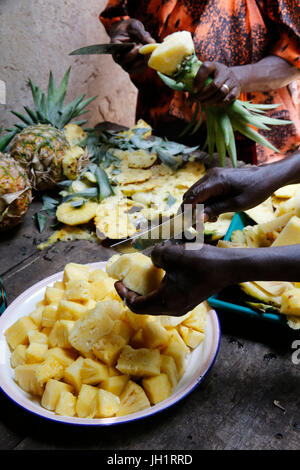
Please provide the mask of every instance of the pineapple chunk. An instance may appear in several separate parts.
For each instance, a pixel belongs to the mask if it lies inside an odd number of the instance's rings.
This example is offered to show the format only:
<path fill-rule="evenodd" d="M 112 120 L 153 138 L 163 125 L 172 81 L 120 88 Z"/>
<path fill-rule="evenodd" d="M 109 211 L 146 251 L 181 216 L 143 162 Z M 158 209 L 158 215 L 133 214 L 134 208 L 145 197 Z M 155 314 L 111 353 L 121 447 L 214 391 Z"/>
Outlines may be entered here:
<path fill-rule="evenodd" d="M 118 335 L 125 339 L 125 344 L 127 344 L 132 336 L 134 332 L 134 331 L 129 324 L 122 320 L 117 320 L 114 322 L 114 326 L 113 331 L 116 335 Z"/>
<path fill-rule="evenodd" d="M 54 287 L 47 287 L 46 290 L 44 299 L 47 305 L 49 305 L 53 303 L 57 303 L 62 299 L 64 295 L 64 291 L 60 289 L 58 289 Z"/>
<path fill-rule="evenodd" d="M 130 342 L 130 346 L 131 346 L 136 349 L 142 348 L 145 347 L 145 344 L 143 330 L 142 328 L 138 330 L 131 339 Z"/>
<path fill-rule="evenodd" d="M 121 374 L 115 367 L 109 366 L 108 367 L 108 377 L 111 377 L 120 376 Z"/>
<path fill-rule="evenodd" d="M 125 346 L 126 342 L 124 338 L 120 336 L 113 333 L 111 333 L 99 339 L 93 346 L 92 351 L 95 356 L 109 366 L 115 365 L 118 357 L 123 347 Z"/>
<path fill-rule="evenodd" d="M 119 303 L 116 301 L 104 301 L 96 305 L 95 309 L 89 312 L 76 322 L 74 327 L 69 335 L 69 339 L 72 346 L 84 355 L 89 355 L 94 344 L 102 337 L 108 334 L 112 330 L 114 323 L 110 316 L 110 312 L 117 311 L 121 308 Z"/>
<path fill-rule="evenodd" d="M 73 362 L 76 358 L 77 354 L 76 352 L 72 351 L 65 350 L 59 347 L 54 347 L 49 350 L 47 354 L 47 358 L 51 357 L 55 359 L 62 364 L 63 367 L 69 367 Z"/>
<path fill-rule="evenodd" d="M 97 411 L 95 417 L 98 418 L 106 418 L 114 416 L 116 414 L 120 407 L 120 401 L 119 397 L 108 391 L 101 389 L 99 389 L 98 394 L 98 402 Z"/>
<path fill-rule="evenodd" d="M 78 145 L 74 145 L 69 149 L 65 151 L 62 162 L 63 173 L 66 178 L 70 180 L 76 180 L 82 169 L 81 167 L 84 167 L 84 165 L 88 160 L 87 152 L 83 148 Z"/>
<path fill-rule="evenodd" d="M 177 368 L 180 378 L 184 372 L 185 366 L 185 362 L 187 354 L 191 351 L 189 349 L 186 345 L 176 329 L 170 330 L 169 335 L 170 339 L 167 348 L 164 349 L 163 353 L 174 358 Z"/>
<path fill-rule="evenodd" d="M 143 330 L 143 336 L 145 343 L 146 348 L 154 349 L 158 348 L 161 349 L 167 346 L 169 341 L 169 337 L 168 333 L 165 328 L 158 323 L 153 321 L 149 321 L 145 326 Z"/>
<path fill-rule="evenodd" d="M 90 284 L 85 280 L 70 280 L 66 285 L 65 298 L 66 300 L 84 302 L 88 302 L 89 299 L 91 295 L 90 288 Z"/>
<path fill-rule="evenodd" d="M 83 364 L 84 360 L 81 356 L 69 366 L 65 369 L 64 374 L 64 379 L 65 381 L 73 386 L 77 394 L 78 394 L 80 390 L 82 385 L 81 375 L 81 371 Z"/>
<path fill-rule="evenodd" d="M 271 246 L 278 246 L 291 245 L 300 244 L 300 218 L 295 216 L 293 216 L 278 236 Z"/>
<path fill-rule="evenodd" d="M 60 320 L 55 322 L 55 324 L 49 336 L 49 343 L 51 347 L 53 347 L 57 346 L 63 348 L 70 348 L 72 347 L 69 341 L 69 335 L 75 323 L 74 321 L 66 320 Z"/>
<path fill-rule="evenodd" d="M 64 274 L 63 279 L 65 284 L 72 280 L 84 280 L 88 281 L 90 273 L 89 272 L 89 267 L 84 265 L 74 263 L 70 263 L 65 266 L 64 270 Z"/>
<path fill-rule="evenodd" d="M 26 351 L 26 362 L 29 364 L 33 364 L 42 362 L 45 360 L 47 351 L 48 351 L 48 346 L 47 344 L 35 343 L 30 343 Z"/>
<path fill-rule="evenodd" d="M 35 310 L 29 315 L 29 318 L 34 322 L 37 327 L 37 328 L 41 328 L 42 316 L 44 305 L 38 305 L 40 306 L 36 306 Z"/>
<path fill-rule="evenodd" d="M 42 315 L 41 326 L 44 327 L 52 328 L 54 325 L 57 319 L 58 315 L 58 304 L 54 303 L 51 304 L 44 307 Z"/>
<path fill-rule="evenodd" d="M 65 383 L 52 379 L 50 379 L 47 383 L 42 397 L 41 404 L 42 406 L 50 411 L 54 411 L 57 405 L 59 399 L 62 392 L 65 391 L 71 392 L 73 388 L 69 385 Z"/>
<path fill-rule="evenodd" d="M 74 208 L 71 204 L 71 202 L 66 202 L 62 204 L 57 207 L 56 216 L 59 221 L 67 225 L 73 226 L 87 223 L 95 217 L 98 206 L 98 203 L 90 201 L 88 201 L 79 208 Z"/>
<path fill-rule="evenodd" d="M 295 288 L 283 293 L 282 296 L 281 311 L 280 309 L 281 313 L 288 315 L 296 316 L 300 316 L 300 289 Z"/>
<path fill-rule="evenodd" d="M 88 309 L 87 309 L 86 305 L 84 305 L 74 302 L 66 300 L 61 300 L 58 306 L 57 315 L 60 320 L 78 320 L 82 315 L 86 313 Z"/>
<path fill-rule="evenodd" d="M 153 51 L 148 62 L 148 66 L 164 74 L 171 76 L 186 57 L 191 55 L 195 52 L 193 40 L 190 32 L 186 31 L 178 31 L 164 38 L 164 41 L 157 46 Z"/>
<path fill-rule="evenodd" d="M 205 336 L 205 334 L 182 325 L 180 325 L 179 328 L 180 335 L 181 335 L 186 345 L 193 349 L 197 348 L 202 341 L 204 340 Z"/>
<path fill-rule="evenodd" d="M 36 373 L 39 365 L 35 364 L 23 364 L 25 365 L 20 365 L 15 368 L 15 375 L 16 381 L 23 390 L 28 393 L 41 396 L 43 393 L 43 388 L 37 379 Z"/>
<path fill-rule="evenodd" d="M 123 416 L 131 414 L 145 409 L 150 407 L 150 403 L 142 387 L 141 387 L 133 381 L 129 380 L 124 389 L 120 397 L 120 407 L 115 416 Z"/>
<path fill-rule="evenodd" d="M 121 255 L 112 262 L 107 264 L 107 271 L 110 276 L 116 279 L 121 280 L 127 288 L 142 295 L 145 295 L 158 287 L 164 275 L 164 271 L 154 266 L 150 258 L 140 253 L 133 253 Z"/>
<path fill-rule="evenodd" d="M 36 330 L 33 330 L 28 333 L 29 344 L 30 343 L 48 344 L 48 337 L 47 335 Z"/>
<path fill-rule="evenodd" d="M 31 319 L 27 317 L 23 317 L 15 322 L 13 325 L 6 330 L 5 335 L 8 344 L 13 350 L 20 344 L 28 344 L 29 340 L 28 339 L 28 335 L 29 331 L 38 329 L 36 325 Z"/>
<path fill-rule="evenodd" d="M 36 377 L 37 381 L 41 387 L 51 379 L 59 380 L 63 378 L 64 374 L 64 366 L 56 359 L 54 357 L 48 356 L 44 362 L 37 366 L 36 371 Z"/>
<path fill-rule="evenodd" d="M 153 317 L 149 315 L 146 315 L 136 314 L 132 312 L 128 309 L 126 309 L 124 315 L 124 322 L 125 322 L 130 325 L 130 326 L 135 332 L 142 328 L 143 330 L 147 323 L 153 319 Z"/>
<path fill-rule="evenodd" d="M 127 344 L 122 351 L 119 358 L 116 368 L 124 374 L 131 375 L 138 377 L 145 376 L 154 376 L 160 374 L 160 355 L 158 350 L 153 350 L 142 348 L 136 350 L 132 348 Z"/>
<path fill-rule="evenodd" d="M 65 290 L 65 286 L 64 282 L 60 281 L 58 281 L 54 283 L 53 286 L 54 288 L 59 289 L 64 291 Z"/>
<path fill-rule="evenodd" d="M 55 409 L 55 413 L 59 415 L 71 417 L 75 416 L 76 412 L 76 404 L 77 400 L 75 396 L 70 392 L 65 390 L 60 394 L 58 402 Z"/>
<path fill-rule="evenodd" d="M 115 395 L 120 396 L 123 390 L 129 379 L 129 375 L 121 375 L 117 376 L 109 377 L 101 382 L 100 387 L 100 388 L 109 392 L 110 392 Z"/>
<path fill-rule="evenodd" d="M 172 387 L 168 377 L 166 374 L 163 373 L 154 377 L 144 378 L 142 381 L 142 385 L 151 404 L 154 405 L 164 400 L 170 396 L 172 392 Z"/>
<path fill-rule="evenodd" d="M 92 271 L 89 273 L 89 279 L 88 277 L 89 282 L 96 282 L 105 279 L 109 278 L 108 277 L 107 273 L 101 269 L 97 269 Z"/>
<path fill-rule="evenodd" d="M 207 315 L 209 311 L 209 307 L 207 303 L 203 302 L 193 309 L 190 313 L 190 315 L 182 324 L 187 327 L 192 328 L 200 332 L 204 333 L 205 331 L 207 320 Z"/>
<path fill-rule="evenodd" d="M 18 345 L 14 351 L 12 352 L 10 360 L 11 366 L 12 368 L 16 368 L 17 366 L 22 365 L 26 363 L 26 353 L 27 347 L 24 345 Z"/>
<path fill-rule="evenodd" d="M 107 277 L 94 282 L 90 284 L 90 289 L 91 297 L 97 302 L 101 301 L 106 296 L 110 294 L 110 292 L 114 291 L 114 281 L 111 279 Z"/>
<path fill-rule="evenodd" d="M 99 389 L 90 385 L 83 384 L 80 391 L 77 401 L 76 406 L 76 412 L 78 417 L 85 418 L 92 418 L 96 415 L 98 406 L 98 395 Z"/>
<path fill-rule="evenodd" d="M 108 374 L 107 367 L 104 365 L 91 359 L 84 359 L 82 364 L 81 371 L 81 380 L 83 384 L 94 385 L 98 384 L 100 382 L 108 377 Z"/>
<path fill-rule="evenodd" d="M 178 374 L 176 365 L 175 361 L 173 357 L 162 354 L 161 357 L 161 369 L 160 367 L 161 372 L 167 374 L 168 377 L 171 384 L 173 390 L 175 388 L 178 382 Z"/>

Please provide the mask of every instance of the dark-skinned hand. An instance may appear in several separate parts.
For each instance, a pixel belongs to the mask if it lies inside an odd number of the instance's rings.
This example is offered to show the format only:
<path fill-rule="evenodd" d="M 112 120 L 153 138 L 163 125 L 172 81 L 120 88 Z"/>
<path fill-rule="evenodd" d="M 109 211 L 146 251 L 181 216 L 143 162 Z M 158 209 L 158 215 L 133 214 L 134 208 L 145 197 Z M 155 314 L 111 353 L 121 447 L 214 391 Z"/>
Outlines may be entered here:
<path fill-rule="evenodd" d="M 142 296 L 126 288 L 124 284 L 120 281 L 115 283 L 115 287 L 121 298 L 126 300 L 127 305 L 134 313 L 157 315 L 168 315 L 180 316 L 188 312 L 213 293 L 222 289 L 230 281 L 228 272 L 225 277 L 221 267 L 222 261 L 222 255 L 226 255 L 230 250 L 222 249 L 207 245 L 196 251 L 186 249 L 184 245 L 161 245 L 154 248 L 151 254 L 152 261 L 154 265 L 165 270 L 166 274 L 159 288 L 148 295 Z"/>
<path fill-rule="evenodd" d="M 147 66 L 148 57 L 139 54 L 139 48 L 143 45 L 156 42 L 145 29 L 142 23 L 135 19 L 128 19 L 113 25 L 109 32 L 111 43 L 135 43 L 134 47 L 128 51 L 116 54 L 113 57 L 116 62 L 127 72 L 130 74 L 138 74 L 145 70 Z"/>
<path fill-rule="evenodd" d="M 225 105 L 230 103 L 239 97 L 241 93 L 241 86 L 236 76 L 230 67 L 218 62 L 204 62 L 200 68 L 195 78 L 194 85 L 194 97 L 204 105 Z M 204 84 L 208 78 L 212 78 L 212 82 L 207 85 Z"/>
<path fill-rule="evenodd" d="M 276 178 L 275 165 L 273 167 L 271 172 L 268 165 L 259 167 L 248 167 L 236 169 L 215 168 L 210 170 L 184 194 L 182 206 L 182 210 L 184 210 L 184 204 L 194 205 L 199 204 L 204 204 L 204 221 L 214 221 L 221 214 L 227 212 L 232 212 L 250 209 L 266 200 L 277 187 L 275 182 Z"/>

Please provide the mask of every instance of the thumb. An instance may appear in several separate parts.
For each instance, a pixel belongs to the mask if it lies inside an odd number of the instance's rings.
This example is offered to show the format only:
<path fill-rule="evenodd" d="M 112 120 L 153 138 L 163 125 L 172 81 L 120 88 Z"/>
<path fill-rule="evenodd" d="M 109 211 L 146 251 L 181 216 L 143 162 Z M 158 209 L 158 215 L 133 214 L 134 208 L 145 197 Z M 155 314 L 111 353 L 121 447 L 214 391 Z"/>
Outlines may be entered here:
<path fill-rule="evenodd" d="M 211 202 L 205 205 L 204 212 L 204 220 L 215 221 L 219 215 L 220 215 L 227 212 L 234 212 L 238 209 L 237 206 L 236 202 L 234 198 L 226 198 L 228 199 Z"/>
<path fill-rule="evenodd" d="M 148 31 L 146 31 L 142 23 L 138 21 L 131 25 L 130 30 L 130 34 L 137 40 L 142 44 L 147 44 L 156 42 L 152 37 Z"/>

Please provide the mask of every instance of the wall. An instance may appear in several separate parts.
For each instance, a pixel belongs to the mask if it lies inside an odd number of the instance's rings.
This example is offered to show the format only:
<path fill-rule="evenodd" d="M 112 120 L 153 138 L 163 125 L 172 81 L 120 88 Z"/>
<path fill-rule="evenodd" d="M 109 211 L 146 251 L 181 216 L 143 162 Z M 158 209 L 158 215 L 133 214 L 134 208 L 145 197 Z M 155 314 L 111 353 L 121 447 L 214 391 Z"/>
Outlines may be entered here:
<path fill-rule="evenodd" d="M 46 91 L 50 68 L 52 70 L 57 81 L 61 80 L 68 66 L 72 64 L 72 69 L 67 100 L 71 100 L 83 93 L 89 96 L 98 95 L 97 100 L 88 107 L 91 111 L 88 115 L 90 125 L 106 120 L 128 125 L 134 122 L 136 99 L 136 90 L 125 72 L 115 64 L 110 56 L 67 56 L 71 51 L 86 45 L 108 42 L 108 37 L 98 18 L 108 0 L 0 0 L 0 79 L 6 82 L 7 94 L 6 105 L 0 105 L 0 126 L 11 126 L 17 119 L 10 113 L 11 109 L 22 111 L 24 105 L 32 105 L 31 93 L 27 83 L 28 76 Z"/>

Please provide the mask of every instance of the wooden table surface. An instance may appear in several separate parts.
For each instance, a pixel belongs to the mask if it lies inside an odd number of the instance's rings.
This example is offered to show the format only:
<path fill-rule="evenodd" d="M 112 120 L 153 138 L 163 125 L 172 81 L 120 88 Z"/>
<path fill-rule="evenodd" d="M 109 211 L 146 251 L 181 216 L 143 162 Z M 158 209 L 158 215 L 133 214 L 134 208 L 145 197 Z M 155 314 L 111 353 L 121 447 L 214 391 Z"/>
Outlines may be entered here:
<path fill-rule="evenodd" d="M 21 409 L 0 392 L 0 449 L 75 449 L 138 450 L 143 449 L 168 450 L 213 449 L 300 449 L 300 367 L 292 363 L 292 341 L 298 336 L 255 320 L 249 321 L 219 312 L 221 321 L 222 333 L 221 347 L 216 362 L 209 375 L 199 387 L 178 404 L 156 416 L 127 425 L 109 428 L 86 429 L 61 425 L 38 418 Z M 9 302 L 38 281 L 63 269 L 64 265 L 69 262 L 85 263 L 106 260 L 114 252 L 97 244 L 85 241 L 60 242 L 44 251 L 37 250 L 37 244 L 47 238 L 50 229 L 40 235 L 31 217 L 40 207 L 40 201 L 34 201 L 22 225 L 6 235 L 1 234 L 0 253 L 0 273 L 6 288 Z M 277 399 L 286 411 L 273 404 Z"/>

